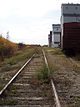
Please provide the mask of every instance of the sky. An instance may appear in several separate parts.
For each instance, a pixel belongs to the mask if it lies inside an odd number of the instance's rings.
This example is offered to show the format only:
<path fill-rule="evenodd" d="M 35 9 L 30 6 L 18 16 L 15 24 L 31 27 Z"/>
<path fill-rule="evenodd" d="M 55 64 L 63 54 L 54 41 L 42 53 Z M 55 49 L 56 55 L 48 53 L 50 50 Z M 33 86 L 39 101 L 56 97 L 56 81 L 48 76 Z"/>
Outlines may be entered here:
<path fill-rule="evenodd" d="M 2 36 L 6 38 L 7 32 L 9 32 L 9 39 L 10 41 L 18 43 L 33 44 L 47 45 L 48 43 L 48 35 L 50 31 L 51 29 L 52 31 L 52 24 L 58 24 L 60 23 L 61 9 L 61 4 L 64 3 L 80 3 L 80 0 L 0 0 L 0 34 L 2 34 Z"/>

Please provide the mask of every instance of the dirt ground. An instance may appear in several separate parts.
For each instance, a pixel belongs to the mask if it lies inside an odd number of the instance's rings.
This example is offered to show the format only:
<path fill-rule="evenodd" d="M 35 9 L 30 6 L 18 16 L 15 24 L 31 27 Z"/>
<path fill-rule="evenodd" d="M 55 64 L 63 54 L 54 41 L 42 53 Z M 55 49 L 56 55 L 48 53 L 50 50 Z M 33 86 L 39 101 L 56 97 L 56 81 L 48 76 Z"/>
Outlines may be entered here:
<path fill-rule="evenodd" d="M 47 48 L 46 50 L 45 48 L 47 59 L 48 59 L 49 67 L 50 65 L 53 69 L 54 70 L 52 78 L 53 78 L 55 86 L 56 86 L 56 88 L 62 107 L 80 107 L 80 61 L 76 61 L 73 59 L 66 57 L 62 52 L 61 54 L 60 50 L 51 48 Z"/>

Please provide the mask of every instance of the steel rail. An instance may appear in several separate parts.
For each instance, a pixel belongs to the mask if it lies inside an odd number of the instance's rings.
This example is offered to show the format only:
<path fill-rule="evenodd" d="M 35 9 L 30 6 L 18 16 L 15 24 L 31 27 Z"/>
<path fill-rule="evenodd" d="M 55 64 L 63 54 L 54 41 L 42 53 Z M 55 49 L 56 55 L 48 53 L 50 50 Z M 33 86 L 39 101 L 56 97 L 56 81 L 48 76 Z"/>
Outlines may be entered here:
<path fill-rule="evenodd" d="M 33 58 L 35 54 L 33 54 L 33 56 L 23 65 L 20 69 L 11 79 L 4 87 L 0 92 L 0 97 L 3 93 L 14 80 L 15 78 L 16 80 L 16 78 L 25 67 L 32 59 Z"/>
<path fill-rule="evenodd" d="M 51 83 L 54 94 L 55 97 L 56 107 L 61 107 L 61 106 L 58 96 L 54 83 L 52 78 L 50 81 Z M 47 67 L 49 73 L 50 75 L 50 71 L 48 63 L 44 50 L 42 48 L 43 56 L 44 54 L 45 63 Z"/>

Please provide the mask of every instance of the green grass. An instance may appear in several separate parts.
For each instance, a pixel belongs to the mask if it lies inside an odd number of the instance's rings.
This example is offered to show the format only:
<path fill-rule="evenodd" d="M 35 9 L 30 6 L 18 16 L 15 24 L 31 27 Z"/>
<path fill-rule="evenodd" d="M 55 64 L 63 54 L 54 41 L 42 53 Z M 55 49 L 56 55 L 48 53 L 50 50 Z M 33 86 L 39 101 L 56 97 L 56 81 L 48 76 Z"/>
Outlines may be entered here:
<path fill-rule="evenodd" d="M 27 49 L 18 51 L 17 52 L 14 56 L 13 56 L 9 58 L 7 58 L 2 62 L 0 64 L 0 72 L 8 72 L 6 71 L 12 72 L 12 71 L 20 69 L 25 62 L 33 55 L 34 51 L 34 49 L 30 48 Z"/>
<path fill-rule="evenodd" d="M 53 55 L 58 55 L 59 56 L 66 57 L 66 55 L 64 55 L 64 54 L 60 48 L 54 48 L 46 47 L 48 48 L 45 47 L 44 49 L 46 53 L 49 53 Z"/>
<path fill-rule="evenodd" d="M 12 99 L 8 99 L 7 104 L 8 105 L 13 105 L 17 104 L 17 101 Z"/>
<path fill-rule="evenodd" d="M 15 97 L 19 96 L 19 93 L 14 91 L 13 89 L 11 93 L 9 93 L 9 96 Z"/>
<path fill-rule="evenodd" d="M 43 93 L 42 94 L 43 97 L 47 97 L 47 93 L 45 92 Z"/>
<path fill-rule="evenodd" d="M 17 101 L 12 99 L 6 99 L 5 101 L 2 99 L 0 99 L 0 104 L 1 106 L 0 107 L 2 107 L 2 105 L 6 105 L 4 106 L 9 105 L 16 105 L 17 103 Z"/>
<path fill-rule="evenodd" d="M 55 71 L 59 68 L 56 66 L 49 66 L 50 72 L 50 74 L 47 67 L 45 63 L 37 74 L 36 72 L 36 75 L 37 79 L 43 81 L 41 82 L 46 82 L 50 80 L 50 78 L 52 78 L 54 71 Z"/>
<path fill-rule="evenodd" d="M 49 67 L 50 71 L 50 74 L 48 70 L 48 69 L 45 64 L 44 64 L 38 73 L 36 73 L 36 75 L 37 79 L 41 81 L 43 83 L 49 83 L 50 79 L 51 77 L 52 79 L 53 73 L 57 68 Z"/>
<path fill-rule="evenodd" d="M 48 79 L 48 70 L 45 64 L 44 64 L 42 68 L 41 67 L 40 72 L 36 73 L 37 78 L 40 80 L 41 79 L 46 80 L 44 79 Z"/>
<path fill-rule="evenodd" d="M 63 55 L 63 52 L 58 48 L 53 48 L 52 50 L 52 54 L 55 55 Z"/>
<path fill-rule="evenodd" d="M 80 100 L 78 100 L 78 104 L 80 105 Z"/>
<path fill-rule="evenodd" d="M 17 63 L 19 61 L 25 60 L 26 59 L 32 56 L 32 55 L 34 51 L 33 49 L 25 49 L 27 50 L 23 50 L 19 52 L 19 55 L 11 57 L 12 58 L 6 58 L 1 64 L 1 65 L 8 64 L 13 65 Z"/>
<path fill-rule="evenodd" d="M 51 67 L 49 64 L 50 74 L 50 78 L 54 77 L 53 76 L 54 71 L 55 71 L 59 68 L 57 66 Z"/>
<path fill-rule="evenodd" d="M 50 78 L 49 75 L 48 70 L 45 64 L 44 64 L 38 73 L 36 73 L 36 76 L 40 83 L 40 84 L 44 84 L 44 83 L 48 84 L 50 82 Z"/>

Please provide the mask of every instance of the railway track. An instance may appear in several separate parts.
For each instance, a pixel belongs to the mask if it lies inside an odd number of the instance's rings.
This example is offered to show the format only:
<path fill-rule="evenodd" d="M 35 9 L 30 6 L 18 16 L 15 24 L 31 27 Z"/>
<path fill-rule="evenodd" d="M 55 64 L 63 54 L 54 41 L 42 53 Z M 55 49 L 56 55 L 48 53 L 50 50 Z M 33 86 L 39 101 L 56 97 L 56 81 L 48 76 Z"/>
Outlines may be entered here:
<path fill-rule="evenodd" d="M 52 79 L 51 80 L 46 82 L 42 82 L 36 78 L 36 73 L 38 73 L 43 65 L 46 63 L 48 70 L 49 72 L 49 69 L 46 57 L 44 52 L 43 50 L 43 54 L 39 54 L 39 55 L 37 54 L 33 55 L 33 57 L 29 59 L 26 63 L 17 73 L 5 86 L 0 92 L 0 105 L 3 106 L 7 106 L 12 107 L 10 106 L 21 107 L 61 107 L 60 104 L 56 90 Z"/>

